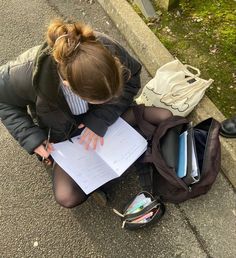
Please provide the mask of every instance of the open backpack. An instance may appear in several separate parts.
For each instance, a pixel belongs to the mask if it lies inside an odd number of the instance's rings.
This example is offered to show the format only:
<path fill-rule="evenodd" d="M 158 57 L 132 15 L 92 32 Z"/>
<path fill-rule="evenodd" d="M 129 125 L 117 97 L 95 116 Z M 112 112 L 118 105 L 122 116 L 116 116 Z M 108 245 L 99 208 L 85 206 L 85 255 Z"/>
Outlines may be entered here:
<path fill-rule="evenodd" d="M 157 195 L 164 201 L 176 203 L 182 202 L 188 199 L 196 197 L 209 191 L 217 176 L 220 169 L 221 155 L 219 136 L 219 132 L 220 126 L 219 122 L 212 118 L 209 118 L 192 127 L 193 131 L 200 173 L 200 178 L 195 182 L 182 179 L 177 176 L 178 156 L 178 138 L 182 131 L 189 127 L 189 121 L 185 118 L 177 116 L 174 116 L 156 126 L 149 123 L 143 118 L 143 105 L 134 107 L 134 112 L 138 126 L 138 130 L 149 142 L 148 148 L 146 152 L 138 161 L 144 164 L 147 163 L 151 165 L 150 171 L 152 178 L 152 186 L 154 195 Z"/>
<path fill-rule="evenodd" d="M 136 229 L 151 224 L 161 218 L 165 212 L 165 208 L 163 202 L 179 203 L 198 196 L 207 193 L 216 179 L 220 169 L 221 157 L 221 153 L 219 137 L 219 132 L 220 126 L 219 122 L 212 118 L 207 119 L 194 126 L 186 118 L 178 116 L 174 116 L 156 125 L 150 123 L 145 120 L 143 115 L 144 109 L 144 105 L 136 105 L 133 109 L 137 125 L 136 130 L 146 138 L 148 142 L 148 147 L 145 153 L 136 161 L 136 165 L 139 175 L 141 186 L 144 192 L 138 194 L 127 204 L 122 213 L 114 211 L 123 218 L 123 227 L 131 229 Z M 180 137 L 185 131 L 188 135 L 186 146 L 191 146 L 186 154 L 186 174 L 182 176 L 178 174 L 179 163 L 183 155 L 182 150 L 180 153 L 180 146 L 181 144 Z M 141 202 L 147 202 L 138 207 L 142 209 L 131 210 L 138 201 L 140 194 L 143 196 Z M 193 151 L 195 154 L 197 165 L 197 174 L 192 163 Z M 140 217 L 145 219 L 140 221 Z"/>

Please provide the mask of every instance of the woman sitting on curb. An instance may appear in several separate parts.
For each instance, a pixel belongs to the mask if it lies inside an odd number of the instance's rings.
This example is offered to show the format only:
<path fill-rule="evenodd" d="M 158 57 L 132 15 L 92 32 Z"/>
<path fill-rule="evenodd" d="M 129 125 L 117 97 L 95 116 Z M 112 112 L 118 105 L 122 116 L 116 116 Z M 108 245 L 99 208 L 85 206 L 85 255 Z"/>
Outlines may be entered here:
<path fill-rule="evenodd" d="M 141 66 L 120 44 L 103 34 L 93 31 L 86 25 L 79 23 L 66 23 L 57 19 L 49 25 L 46 35 L 46 42 L 42 45 L 30 49 L 13 61 L 8 63 L 0 68 L 0 119 L 12 135 L 29 154 L 36 154 L 49 163 L 53 162 L 50 158 L 50 154 L 53 150 L 53 143 L 62 141 L 84 132 L 80 140 L 87 148 L 95 149 L 98 143 L 103 145 L 103 137 L 110 126 L 121 116 L 132 125 L 133 115 L 129 108 L 132 104 L 134 97 L 140 88 L 140 78 Z M 64 207 L 71 208 L 83 203 L 88 197 L 69 175 L 58 165 L 54 162 L 53 166 L 53 190 L 56 201 Z M 151 122 L 160 122 L 172 116 L 171 112 L 162 108 L 146 107 L 144 113 L 145 118 Z M 31 112 L 27 111 L 28 106 Z"/>

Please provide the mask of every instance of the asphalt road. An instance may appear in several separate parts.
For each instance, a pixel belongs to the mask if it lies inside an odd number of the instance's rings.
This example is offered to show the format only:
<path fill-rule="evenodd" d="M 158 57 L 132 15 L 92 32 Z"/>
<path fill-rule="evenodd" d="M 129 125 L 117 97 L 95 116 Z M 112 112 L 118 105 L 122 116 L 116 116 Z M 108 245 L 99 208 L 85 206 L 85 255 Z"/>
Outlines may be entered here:
<path fill-rule="evenodd" d="M 235 240 L 235 230 L 236 198 L 231 186 L 221 174 L 208 195 L 177 205 L 167 204 L 167 211 L 161 222 L 154 227 L 132 232 L 121 229 L 121 221 L 112 211 L 112 207 L 120 209 L 130 197 L 139 190 L 135 174 L 131 175 L 114 187 L 113 193 L 114 198 L 107 208 L 100 208 L 91 200 L 77 208 L 70 210 L 61 207 L 54 201 L 51 188 L 51 174 L 38 162 L 34 156 L 29 156 L 14 140 L 0 123 L 0 257 L 157 257 L 236 257 Z M 94 1 L 77 1 L 16 0 L 0 1 L 0 65 L 12 59 L 25 50 L 42 42 L 46 26 L 52 18 L 60 17 L 84 21 L 91 24 L 94 29 L 107 33 L 120 41 L 122 45 L 127 46 L 126 42 L 116 29 L 101 7 Z M 143 70 L 142 79 L 143 83 L 148 81 L 149 77 Z"/>

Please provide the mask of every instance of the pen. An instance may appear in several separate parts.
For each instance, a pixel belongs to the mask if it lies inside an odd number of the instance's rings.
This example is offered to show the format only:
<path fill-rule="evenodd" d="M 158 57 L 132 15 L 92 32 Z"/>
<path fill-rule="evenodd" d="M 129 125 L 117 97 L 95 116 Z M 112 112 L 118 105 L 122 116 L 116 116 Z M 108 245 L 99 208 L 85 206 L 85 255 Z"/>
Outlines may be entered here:
<path fill-rule="evenodd" d="M 145 219 L 150 218 L 153 214 L 152 210 L 151 212 L 148 213 L 132 221 L 134 223 L 140 222 Z"/>
<path fill-rule="evenodd" d="M 46 152 L 47 151 L 50 138 L 51 130 L 51 128 L 49 128 L 48 132 L 47 141 L 45 147 Z M 45 161 L 45 157 L 43 157 L 42 159 L 43 163 Z"/>

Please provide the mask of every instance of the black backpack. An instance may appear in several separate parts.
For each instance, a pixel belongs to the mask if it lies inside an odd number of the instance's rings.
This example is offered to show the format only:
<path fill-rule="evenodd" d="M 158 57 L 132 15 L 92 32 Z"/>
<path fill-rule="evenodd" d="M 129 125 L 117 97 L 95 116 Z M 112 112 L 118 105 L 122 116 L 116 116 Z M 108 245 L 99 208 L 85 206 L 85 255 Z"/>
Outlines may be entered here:
<path fill-rule="evenodd" d="M 182 202 L 188 199 L 196 197 L 209 191 L 216 178 L 220 168 L 221 157 L 219 135 L 220 124 L 214 118 L 208 118 L 192 128 L 194 136 L 200 172 L 200 179 L 198 182 L 193 184 L 189 179 L 184 180 L 178 177 L 176 173 L 176 159 L 178 155 L 178 149 L 176 146 L 175 134 L 177 138 L 181 132 L 189 126 L 189 121 L 185 118 L 178 116 L 174 116 L 156 125 L 151 124 L 143 118 L 144 105 L 138 105 L 133 108 L 137 124 L 137 129 L 148 141 L 148 149 L 139 159 L 136 163 L 140 176 L 141 186 L 143 186 L 144 190 L 148 190 L 154 194 L 154 196 L 159 196 L 161 200 L 176 203 Z"/>

